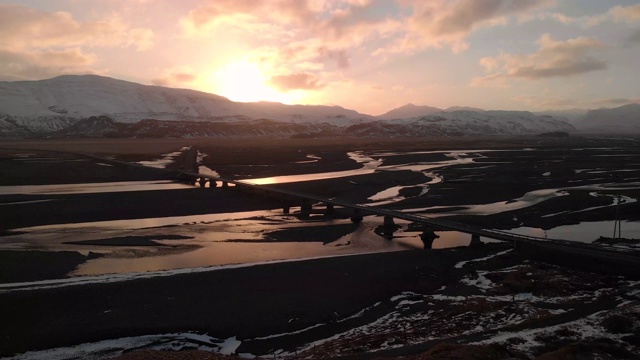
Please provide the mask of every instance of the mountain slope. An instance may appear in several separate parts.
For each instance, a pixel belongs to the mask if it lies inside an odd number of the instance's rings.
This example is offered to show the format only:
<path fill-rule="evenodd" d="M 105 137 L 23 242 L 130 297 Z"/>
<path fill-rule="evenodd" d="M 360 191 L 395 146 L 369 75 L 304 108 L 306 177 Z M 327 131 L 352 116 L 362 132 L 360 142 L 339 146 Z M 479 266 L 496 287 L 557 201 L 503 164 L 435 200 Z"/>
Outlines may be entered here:
<path fill-rule="evenodd" d="M 576 128 L 581 131 L 590 132 L 626 133 L 640 133 L 640 104 L 628 104 L 620 107 L 608 109 L 601 109 L 588 111 L 584 117 L 575 123 Z"/>
<path fill-rule="evenodd" d="M 4 125 L 7 126 L 7 119 L 12 120 L 34 131 L 55 130 L 68 126 L 68 123 L 93 116 L 108 116 L 116 121 L 130 123 L 149 118 L 161 120 L 208 120 L 212 119 L 237 120 L 267 118 L 290 122 L 317 122 L 346 123 L 346 119 L 370 119 L 370 116 L 336 106 L 306 106 L 264 102 L 254 103 L 244 103 L 234 102 L 220 96 L 192 90 L 167 88 L 156 86 L 150 86 L 94 75 L 66 75 L 51 79 L 38 81 L 0 82 L 0 119 L 4 119 Z"/>
<path fill-rule="evenodd" d="M 384 114 L 376 116 L 377 119 L 386 120 L 397 119 L 410 118 L 428 115 L 434 113 L 442 111 L 443 110 L 438 108 L 427 106 L 418 106 L 410 103 L 401 107 L 391 110 Z"/>
<path fill-rule="evenodd" d="M 18 82 L 0 82 L 0 136 L 24 137 L 29 136 L 93 137 L 112 136 L 122 137 L 231 136 L 309 137 L 326 136 L 437 136 L 460 135 L 525 134 L 574 130 L 570 125 L 547 116 L 539 116 L 526 112 L 476 111 L 467 110 L 445 111 L 436 108 L 409 104 L 383 115 L 386 119 L 377 118 L 337 106 L 291 105 L 268 102 L 246 103 L 234 102 L 220 96 L 192 90 L 150 86 L 94 75 L 67 75 L 47 80 Z"/>
<path fill-rule="evenodd" d="M 463 106 L 454 106 L 444 109 L 445 112 L 462 111 L 467 111 L 482 112 L 486 110 L 478 108 Z"/>
<path fill-rule="evenodd" d="M 444 135 L 498 135 L 531 134 L 560 131 L 571 132 L 575 130 L 572 125 L 549 116 L 540 116 L 526 111 L 484 111 L 480 112 L 470 111 L 454 111 L 450 112 L 440 112 L 425 116 L 403 119 L 380 121 L 372 127 L 387 129 L 391 128 L 404 127 L 410 131 L 403 136 Z M 363 125 L 358 125 L 360 132 L 367 133 Z"/>

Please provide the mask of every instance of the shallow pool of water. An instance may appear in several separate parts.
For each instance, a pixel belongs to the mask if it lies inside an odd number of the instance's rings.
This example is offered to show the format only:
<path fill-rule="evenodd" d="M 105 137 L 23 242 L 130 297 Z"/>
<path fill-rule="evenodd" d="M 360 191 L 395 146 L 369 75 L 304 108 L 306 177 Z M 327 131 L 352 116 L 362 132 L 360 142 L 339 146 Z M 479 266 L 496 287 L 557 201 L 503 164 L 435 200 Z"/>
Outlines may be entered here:
<path fill-rule="evenodd" d="M 0 195 L 15 195 L 19 194 L 28 195 L 54 195 L 69 194 L 92 193 L 124 192 L 139 191 L 164 190 L 187 189 L 193 188 L 192 186 L 166 180 L 168 181 L 137 181 L 115 182 L 93 183 L 54 184 L 52 185 L 27 185 L 5 186 L 0 186 Z"/>
<path fill-rule="evenodd" d="M 614 221 L 600 221 L 596 222 L 583 222 L 579 224 L 559 226 L 549 230 L 545 230 L 537 228 L 525 227 L 516 228 L 508 231 L 518 234 L 539 237 L 543 238 L 560 239 L 590 243 L 602 236 L 605 237 L 612 237 L 614 234 Z M 640 239 L 640 222 L 623 221 L 621 224 L 622 238 L 633 238 Z"/>

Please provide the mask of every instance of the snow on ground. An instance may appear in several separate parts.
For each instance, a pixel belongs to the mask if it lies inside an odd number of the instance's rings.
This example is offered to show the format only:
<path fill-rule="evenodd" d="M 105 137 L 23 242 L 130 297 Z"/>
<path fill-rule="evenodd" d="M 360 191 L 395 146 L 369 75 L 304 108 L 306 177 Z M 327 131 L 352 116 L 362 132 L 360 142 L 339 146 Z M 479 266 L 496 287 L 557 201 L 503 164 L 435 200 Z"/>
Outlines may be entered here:
<path fill-rule="evenodd" d="M 478 288 L 484 292 L 491 289 L 495 286 L 492 281 L 484 276 L 489 272 L 485 271 L 478 271 L 475 279 L 470 278 L 468 276 L 460 280 L 460 282 L 469 286 L 474 286 Z"/>
<path fill-rule="evenodd" d="M 209 155 L 205 153 L 198 151 L 197 158 L 197 164 L 200 164 L 198 168 L 198 172 L 201 174 L 209 176 L 218 178 L 220 177 L 219 173 L 216 172 L 218 171 L 213 170 L 208 167 L 204 165 L 200 165 L 203 163 L 203 159 Z"/>
<path fill-rule="evenodd" d="M 512 251 L 513 251 L 513 249 L 509 249 L 504 251 L 481 258 L 464 261 L 458 262 L 455 266 L 455 268 L 460 269 L 466 264 L 468 263 L 475 262 L 479 262 L 489 260 L 495 257 L 499 256 L 504 255 Z"/>
<path fill-rule="evenodd" d="M 581 341 L 591 341 L 605 339 L 609 340 L 625 349 L 629 346 L 621 340 L 624 336 L 629 335 L 633 332 L 633 328 L 629 328 L 629 332 L 617 333 L 613 333 L 602 324 L 604 320 L 612 315 L 619 315 L 622 310 L 627 310 L 632 313 L 640 314 L 640 307 L 637 305 L 626 305 L 613 311 L 601 311 L 577 320 L 547 327 L 527 329 L 520 331 L 511 331 L 499 332 L 487 339 L 472 343 L 473 344 L 509 344 L 509 347 L 514 348 L 525 353 L 531 354 L 537 348 L 543 347 L 549 338 L 558 338 L 560 334 L 569 334 L 569 337 L 572 342 Z"/>
<path fill-rule="evenodd" d="M 638 297 L 640 282 L 616 280 L 598 275 L 569 272 L 555 266 L 526 263 L 493 270 L 478 270 L 476 280 L 466 276 L 462 277 L 459 285 L 453 284 L 441 287 L 433 293 L 423 294 L 406 291 L 392 297 L 378 311 L 386 308 L 387 312 L 368 322 L 323 339 L 318 339 L 298 348 L 295 353 L 301 358 L 311 358 L 318 353 L 334 356 L 389 349 L 423 343 L 430 340 L 472 336 L 476 338 L 485 336 L 489 337 L 479 343 L 500 343 L 510 347 L 514 344 L 527 354 L 532 354 L 533 349 L 549 340 L 556 331 L 563 330 L 568 333 L 575 330 L 581 336 L 574 336 L 573 340 L 588 339 L 601 336 L 606 330 L 599 324 L 605 318 L 626 309 L 636 313 L 640 312 L 640 307 L 636 301 L 623 301 L 622 297 Z M 610 310 L 578 320 L 572 320 L 573 311 L 602 299 L 619 299 L 621 303 Z M 524 284 L 523 276 L 534 284 L 533 291 L 520 291 L 510 288 L 503 281 L 497 282 L 491 279 L 516 279 L 516 287 Z M 621 335 L 610 334 L 605 337 L 619 342 L 623 348 L 629 344 L 620 342 Z M 470 287 L 472 291 L 462 290 L 470 295 L 460 295 L 460 286 Z M 526 329 L 518 332 L 513 331 L 514 326 Z M 277 355 L 294 355 L 281 350 Z M 559 315 L 566 316 L 566 320 L 555 320 Z M 495 255 L 473 261 L 488 260 Z M 543 325 L 546 318 L 552 326 Z M 464 343 L 464 339 L 455 341 Z"/>
<path fill-rule="evenodd" d="M 7 358 L 13 360 L 69 360 L 76 359 L 95 360 L 112 358 L 121 354 L 126 350 L 142 348 L 156 350 L 170 350 L 174 351 L 192 349 L 216 352 L 224 354 L 233 354 L 242 343 L 234 337 L 226 339 L 216 339 L 205 334 L 189 333 L 169 333 L 171 334 L 152 335 L 114 339 L 76 345 L 71 347 L 66 347 L 37 351 L 32 351 Z"/>
<path fill-rule="evenodd" d="M 170 153 L 162 154 L 160 158 L 155 160 L 147 161 L 140 161 L 136 163 L 138 164 L 151 167 L 164 169 L 167 165 L 172 164 L 175 160 L 175 158 L 185 151 L 189 150 L 190 147 L 183 147 L 178 151 Z"/>

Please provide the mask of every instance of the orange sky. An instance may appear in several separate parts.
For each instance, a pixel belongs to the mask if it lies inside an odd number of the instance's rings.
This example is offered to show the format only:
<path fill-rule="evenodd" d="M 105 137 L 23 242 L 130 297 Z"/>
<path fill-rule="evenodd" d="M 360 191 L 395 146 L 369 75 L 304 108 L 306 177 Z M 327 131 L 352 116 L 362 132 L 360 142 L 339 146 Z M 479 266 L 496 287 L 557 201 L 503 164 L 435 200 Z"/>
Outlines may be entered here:
<path fill-rule="evenodd" d="M 617 106 L 640 99 L 637 70 L 640 53 L 640 5 L 635 1 L 563 0 L 278 0 L 92 0 L 0 1 L 0 80 L 36 80 L 64 74 L 94 73 L 147 84 L 189 88 L 215 93 L 237 101 L 275 101 L 287 103 L 334 104 L 376 115 L 407 103 L 445 108 L 456 105 L 495 109 L 527 109 L 534 110 L 583 107 Z"/>

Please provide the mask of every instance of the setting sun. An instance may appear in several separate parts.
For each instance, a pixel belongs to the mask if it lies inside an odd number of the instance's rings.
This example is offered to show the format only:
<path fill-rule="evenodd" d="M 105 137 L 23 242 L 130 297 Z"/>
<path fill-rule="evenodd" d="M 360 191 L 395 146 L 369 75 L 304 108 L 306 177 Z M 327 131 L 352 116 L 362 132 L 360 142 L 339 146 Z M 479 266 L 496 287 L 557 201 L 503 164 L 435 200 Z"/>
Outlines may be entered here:
<path fill-rule="evenodd" d="M 265 75 L 258 64 L 245 61 L 237 61 L 239 62 L 230 63 L 214 72 L 211 81 L 212 92 L 230 99 L 234 101 L 247 102 L 268 101 L 279 102 L 289 104 L 299 101 L 301 97 L 298 92 L 292 92 L 282 93 L 274 89 L 267 85 L 269 77 Z"/>

